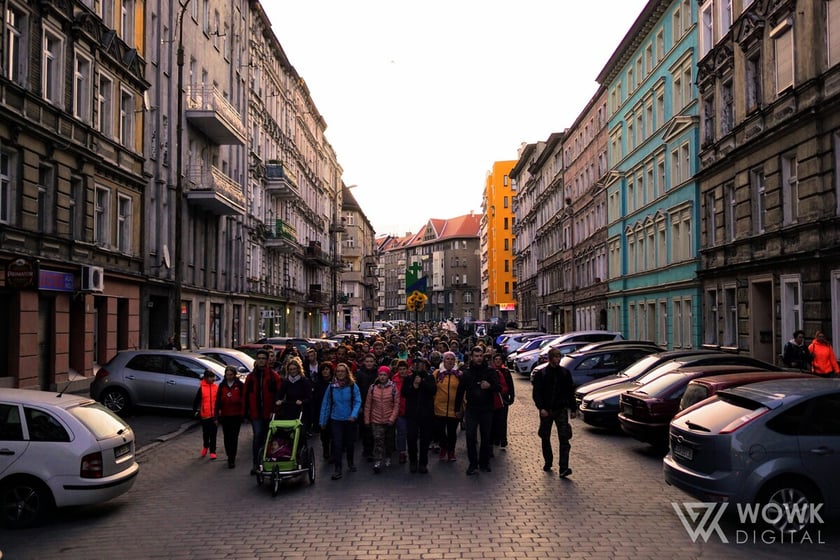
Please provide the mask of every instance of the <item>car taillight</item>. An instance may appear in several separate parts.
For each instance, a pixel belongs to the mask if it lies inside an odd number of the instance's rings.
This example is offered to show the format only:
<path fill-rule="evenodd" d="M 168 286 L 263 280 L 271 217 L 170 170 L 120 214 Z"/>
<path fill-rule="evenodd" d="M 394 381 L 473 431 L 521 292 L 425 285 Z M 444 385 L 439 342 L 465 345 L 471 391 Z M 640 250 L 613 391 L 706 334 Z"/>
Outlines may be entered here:
<path fill-rule="evenodd" d="M 109 376 L 110 375 L 108 371 L 108 370 L 103 367 L 102 367 L 96 372 L 95 376 L 95 380 L 100 380 L 105 378 Z"/>
<path fill-rule="evenodd" d="M 743 415 L 731 422 L 718 433 L 722 434 L 729 434 L 743 427 L 771 410 L 765 407 L 762 407 Z"/>
<path fill-rule="evenodd" d="M 103 478 L 103 467 L 102 452 L 96 452 L 84 456 L 81 461 L 80 476 L 83 478 Z"/>

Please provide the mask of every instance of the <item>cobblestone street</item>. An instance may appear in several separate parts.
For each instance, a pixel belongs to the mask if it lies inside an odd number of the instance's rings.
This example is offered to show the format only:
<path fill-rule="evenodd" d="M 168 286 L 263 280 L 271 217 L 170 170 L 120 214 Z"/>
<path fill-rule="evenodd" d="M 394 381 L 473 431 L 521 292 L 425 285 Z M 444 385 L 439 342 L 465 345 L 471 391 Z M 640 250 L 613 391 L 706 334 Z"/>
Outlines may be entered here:
<path fill-rule="evenodd" d="M 792 555 L 831 558 L 840 556 L 840 530 L 822 527 L 813 544 L 736 544 L 736 527 L 729 521 L 722 527 L 730 542 L 726 545 L 715 535 L 693 544 L 671 503 L 693 501 L 662 481 L 661 456 L 631 438 L 588 430 L 580 420 L 574 421 L 571 466 L 575 472 L 567 481 L 543 471 L 536 430 L 537 420 L 527 380 L 516 379 L 518 399 L 511 411 L 510 448 L 496 451 L 492 473 L 465 477 L 464 437 L 459 435 L 458 462 L 439 464 L 433 457 L 428 475 L 409 474 L 407 465 L 397 465 L 375 477 L 368 463 L 358 460 L 359 472 L 346 474 L 341 481 L 329 480 L 330 467 L 319 463 L 317 483 L 310 487 L 304 477 L 285 483 L 275 499 L 268 484 L 259 487 L 248 473 L 250 426 L 243 427 L 238 468 L 229 471 L 222 451 L 217 461 L 199 460 L 200 430 L 194 429 L 140 454 L 141 473 L 133 489 L 118 499 L 95 507 L 61 511 L 49 525 L 28 531 L 0 531 L 0 546 L 4 560 L 47 558 L 121 559 L 132 558 L 420 559 L 467 558 L 784 558 Z"/>

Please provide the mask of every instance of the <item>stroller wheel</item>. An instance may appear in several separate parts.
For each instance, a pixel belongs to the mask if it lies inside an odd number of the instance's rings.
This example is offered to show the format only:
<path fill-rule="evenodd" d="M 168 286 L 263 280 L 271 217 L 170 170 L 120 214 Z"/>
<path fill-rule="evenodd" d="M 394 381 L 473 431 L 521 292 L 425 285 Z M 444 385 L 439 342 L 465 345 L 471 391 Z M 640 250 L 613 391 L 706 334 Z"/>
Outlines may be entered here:
<path fill-rule="evenodd" d="M 279 492 L 280 485 L 280 481 L 279 477 L 275 477 L 273 481 L 272 496 L 272 497 L 276 497 Z"/>
<path fill-rule="evenodd" d="M 308 459 L 309 461 L 308 472 L 308 476 L 310 485 L 314 484 L 316 476 L 315 457 L 315 453 L 313 448 L 309 448 L 309 455 Z"/>
<path fill-rule="evenodd" d="M 256 475 L 256 479 L 258 486 L 261 486 L 263 483 L 263 475 L 262 473 L 258 471 Z"/>

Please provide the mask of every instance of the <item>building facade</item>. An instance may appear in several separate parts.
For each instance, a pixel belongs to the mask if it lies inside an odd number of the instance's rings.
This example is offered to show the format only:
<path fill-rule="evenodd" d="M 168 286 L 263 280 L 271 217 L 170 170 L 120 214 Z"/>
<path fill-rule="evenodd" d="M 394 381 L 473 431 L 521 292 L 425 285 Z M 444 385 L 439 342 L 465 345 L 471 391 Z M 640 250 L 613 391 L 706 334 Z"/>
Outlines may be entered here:
<path fill-rule="evenodd" d="M 837 348 L 840 337 L 840 254 L 838 250 L 840 195 L 837 166 L 840 161 L 840 65 L 840 1 L 797 0 L 789 2 L 758 0 L 751 2 L 703 2 L 700 6 L 700 56 L 698 74 L 702 114 L 699 182 L 703 207 L 703 227 L 700 274 L 703 284 L 703 342 L 706 346 L 736 349 L 768 361 L 776 361 L 782 347 L 796 329 L 804 329 L 809 338 L 822 329 Z"/>
<path fill-rule="evenodd" d="M 342 259 L 340 295 L 340 329 L 348 330 L 357 329 L 361 321 L 375 321 L 377 306 L 376 298 L 379 287 L 378 276 L 378 261 L 373 228 L 364 212 L 349 189 L 345 185 L 342 197 L 342 217 L 345 230 L 341 239 L 341 255 Z"/>
<path fill-rule="evenodd" d="M 544 328 L 538 313 L 539 302 L 537 288 L 537 255 L 534 245 L 537 233 L 537 221 L 539 208 L 537 204 L 539 184 L 531 174 L 532 164 L 538 151 L 542 149 L 542 143 L 523 144 L 518 151 L 518 159 L 510 173 L 513 192 L 512 207 L 516 219 L 513 228 L 513 256 L 514 276 L 518 279 L 515 294 L 518 303 L 517 322 L 520 328 Z"/>
<path fill-rule="evenodd" d="M 607 91 L 609 118 L 608 155 L 610 170 L 606 179 L 609 289 L 608 294 L 608 328 L 621 331 L 630 339 L 648 339 L 671 348 L 691 348 L 700 346 L 700 284 L 698 279 L 700 206 L 695 176 L 699 144 L 698 105 L 695 85 L 697 52 L 696 2 L 689 0 L 650 0 L 599 75 L 597 80 Z"/>
<path fill-rule="evenodd" d="M 481 257 L 481 312 L 477 318 L 484 320 L 499 318 L 504 324 L 516 318 L 516 302 L 515 297 L 516 281 L 513 271 L 513 229 L 514 225 L 513 200 L 514 193 L 510 178 L 510 172 L 517 161 L 498 161 L 493 164 L 491 171 L 487 173 L 482 200 L 482 213 L 480 229 Z"/>

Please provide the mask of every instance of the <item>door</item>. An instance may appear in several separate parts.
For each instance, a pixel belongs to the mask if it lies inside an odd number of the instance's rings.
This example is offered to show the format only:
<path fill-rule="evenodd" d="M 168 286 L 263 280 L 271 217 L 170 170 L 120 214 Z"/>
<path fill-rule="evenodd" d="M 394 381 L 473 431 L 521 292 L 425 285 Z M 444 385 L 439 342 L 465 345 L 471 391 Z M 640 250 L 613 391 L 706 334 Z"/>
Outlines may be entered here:
<path fill-rule="evenodd" d="M 805 471 L 817 482 L 823 492 L 828 492 L 826 502 L 836 509 L 840 506 L 840 485 L 836 484 L 837 465 L 840 460 L 840 393 L 819 396 L 811 400 L 807 420 L 801 424 L 799 439 L 800 454 Z"/>
<path fill-rule="evenodd" d="M 774 363 L 777 352 L 774 352 L 774 329 L 772 280 L 751 280 L 750 285 L 749 305 L 751 324 L 751 353 L 754 358 L 770 363 Z"/>
<path fill-rule="evenodd" d="M 166 356 L 161 354 L 138 354 L 129 360 L 123 371 L 123 383 L 127 389 L 134 403 L 140 405 L 159 406 L 163 405 L 166 376 Z"/>
<path fill-rule="evenodd" d="M 164 406 L 177 409 L 192 410 L 193 403 L 199 388 L 205 365 L 191 359 L 183 357 L 169 357 L 168 372 L 165 385 Z"/>

